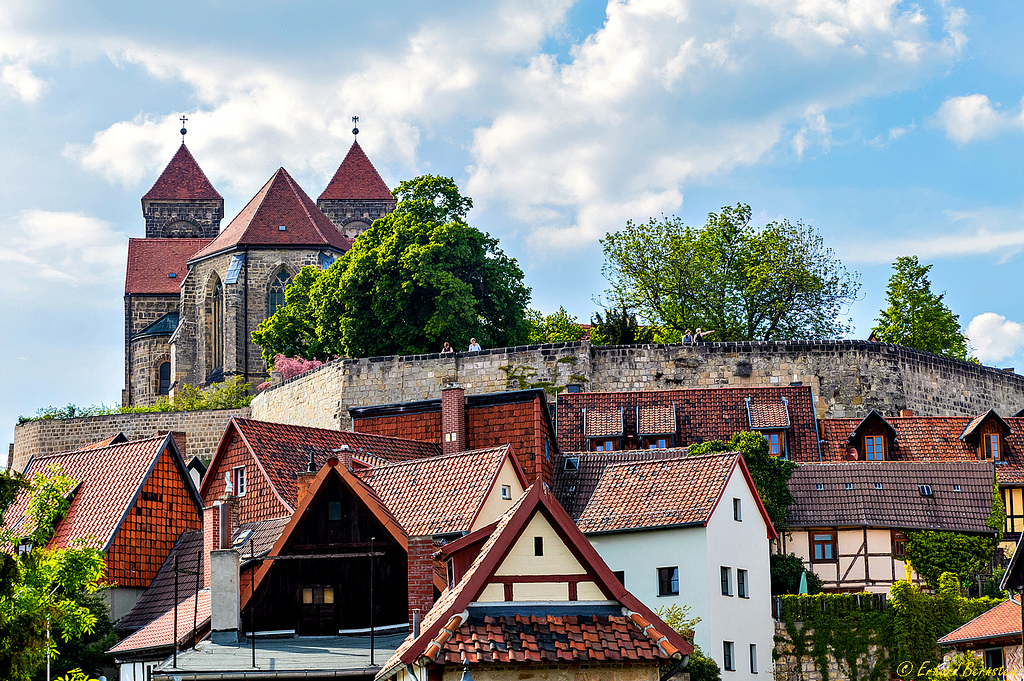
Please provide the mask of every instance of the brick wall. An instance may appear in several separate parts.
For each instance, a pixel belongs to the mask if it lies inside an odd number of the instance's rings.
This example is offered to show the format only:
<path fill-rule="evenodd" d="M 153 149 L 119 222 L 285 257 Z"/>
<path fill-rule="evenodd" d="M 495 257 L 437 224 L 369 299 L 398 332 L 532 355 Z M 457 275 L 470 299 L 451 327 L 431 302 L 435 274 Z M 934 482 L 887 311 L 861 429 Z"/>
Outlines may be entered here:
<path fill-rule="evenodd" d="M 433 605 L 433 577 L 434 571 L 432 554 L 436 551 L 431 536 L 413 536 L 408 538 L 407 551 L 409 623 L 412 627 L 412 611 L 419 609 L 421 620 Z"/>
<path fill-rule="evenodd" d="M 193 454 L 207 462 L 211 459 L 231 417 L 248 417 L 250 410 L 246 408 L 179 412 L 166 412 L 131 414 L 118 414 L 90 417 L 33 421 L 15 426 L 14 452 L 9 464 L 13 470 L 22 470 L 30 457 L 52 453 L 69 451 L 114 435 L 122 431 L 130 441 L 150 437 L 159 432 L 186 432 L 186 451 L 182 452 L 186 462 Z"/>
<path fill-rule="evenodd" d="M 442 392 L 441 400 L 442 404 L 442 450 L 444 454 L 455 454 L 466 450 L 466 413 L 465 390 L 461 387 L 446 387 Z"/>
<path fill-rule="evenodd" d="M 865 416 L 872 408 L 893 416 L 903 409 L 913 409 L 917 415 L 974 415 L 991 408 L 1006 416 L 1024 408 L 1024 376 L 897 346 L 864 341 L 737 343 L 710 343 L 699 346 L 665 345 L 595 346 L 582 342 L 493 349 L 480 352 L 336 360 L 259 394 L 252 403 L 253 419 L 348 430 L 351 425 L 347 410 L 349 406 L 363 406 L 438 398 L 445 383 L 459 382 L 469 395 L 515 389 L 520 385 L 508 372 L 526 368 L 537 373 L 529 381 L 554 380 L 564 385 L 568 369 L 587 378 L 585 390 L 637 390 L 716 386 L 781 386 L 796 380 L 811 385 L 818 417 Z M 557 361 L 561 358 L 571 358 L 571 364 Z"/>

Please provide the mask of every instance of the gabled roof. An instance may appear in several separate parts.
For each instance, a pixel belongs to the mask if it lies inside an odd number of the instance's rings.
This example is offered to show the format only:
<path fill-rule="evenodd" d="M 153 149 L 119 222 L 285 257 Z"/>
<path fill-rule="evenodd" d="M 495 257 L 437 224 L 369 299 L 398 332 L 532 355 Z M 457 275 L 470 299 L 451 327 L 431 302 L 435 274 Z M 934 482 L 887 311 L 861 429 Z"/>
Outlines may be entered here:
<path fill-rule="evenodd" d="M 433 443 L 359 433 L 266 422 L 234 417 L 229 422 L 216 452 L 210 464 L 210 471 L 215 471 L 225 455 L 232 433 L 237 432 L 256 461 L 262 474 L 266 476 L 279 500 L 290 510 L 294 510 L 297 502 L 296 474 L 301 470 L 305 470 L 311 453 L 317 466 L 322 468 L 330 458 L 338 455 L 332 451 L 347 445 L 353 457 L 358 457 L 363 453 L 391 461 L 401 461 L 435 456 L 441 453 L 440 445 Z M 208 473 L 204 476 L 199 495 L 205 498 L 211 485 L 220 476 Z"/>
<path fill-rule="evenodd" d="M 897 431 L 878 411 L 873 409 L 857 424 L 847 437 L 847 441 L 853 441 L 873 424 L 879 424 L 883 426 L 889 440 L 897 439 Z"/>
<path fill-rule="evenodd" d="M 207 178 L 183 142 L 153 186 L 142 198 L 143 202 L 148 201 L 216 200 L 223 200 Z"/>
<path fill-rule="evenodd" d="M 638 462 L 679 458 L 687 455 L 685 448 L 631 450 L 607 452 L 568 452 L 555 459 L 553 492 L 561 505 L 572 518 L 578 519 L 592 496 L 606 468 L 617 463 Z"/>
<path fill-rule="evenodd" d="M 25 475 L 30 478 L 39 473 L 47 473 L 51 465 L 57 465 L 62 472 L 79 483 L 71 503 L 63 519 L 58 523 L 53 536 L 48 544 L 48 548 L 65 548 L 74 540 L 93 538 L 102 550 L 107 550 L 135 502 L 143 485 L 163 452 L 169 447 L 182 480 L 199 511 L 201 505 L 181 463 L 173 438 L 168 435 L 100 448 L 82 450 L 36 457 L 28 465 Z M 4 523 L 7 527 L 28 533 L 32 528 L 20 528 L 28 501 L 28 495 L 23 492 L 7 511 Z"/>
<path fill-rule="evenodd" d="M 978 430 L 983 423 L 987 420 L 992 419 L 997 423 L 1001 430 L 1003 435 L 1007 435 L 1013 432 L 1010 426 L 994 410 L 990 410 L 973 418 L 964 429 L 960 436 L 960 440 L 968 440 L 972 439 L 978 434 Z"/>
<path fill-rule="evenodd" d="M 676 419 L 675 404 L 670 405 L 649 405 L 637 407 L 638 435 L 661 435 L 674 434 L 676 430 Z"/>
<path fill-rule="evenodd" d="M 193 260 L 235 248 L 240 245 L 259 246 L 299 246 L 320 247 L 327 246 L 339 251 L 347 251 L 353 242 L 342 234 L 320 210 L 284 168 L 279 168 L 269 180 L 213 242 L 193 256 Z"/>
<path fill-rule="evenodd" d="M 992 509 L 994 464 L 984 462 L 931 463 L 885 461 L 833 463 L 798 466 L 790 478 L 789 487 L 795 501 L 789 508 L 788 522 L 793 527 L 827 526 L 943 530 L 989 534 L 993 531 L 985 525 Z M 930 485 L 932 496 L 921 495 L 920 485 Z"/>
<path fill-rule="evenodd" d="M 125 294 L 158 294 L 179 295 L 181 284 L 188 272 L 187 261 L 198 252 L 211 243 L 212 239 L 188 238 L 131 238 L 129 241 L 125 290 Z"/>
<path fill-rule="evenodd" d="M 287 546 L 292 534 L 303 519 L 307 510 L 314 502 L 328 480 L 337 479 L 351 490 L 397 543 L 406 549 L 408 544 L 407 538 L 399 523 L 370 487 L 361 481 L 336 458 L 331 457 L 312 480 L 306 493 L 271 548 L 267 555 L 272 557 L 281 555 Z M 272 567 L 273 561 L 263 561 L 256 571 L 252 589 L 257 589 Z M 242 609 L 248 602 L 251 591 L 242 595 Z"/>
<path fill-rule="evenodd" d="M 588 431 L 593 411 L 625 410 L 625 449 L 640 449 L 640 444 L 636 438 L 642 429 L 638 427 L 636 407 L 667 406 L 675 405 L 677 417 L 675 446 L 682 446 L 713 440 L 729 441 L 736 433 L 751 430 L 746 398 L 750 397 L 753 404 L 780 404 L 785 396 L 791 425 L 787 433 L 787 451 L 794 460 L 818 460 L 818 436 L 811 385 L 771 387 L 713 387 L 663 390 L 563 393 L 557 396 L 557 437 L 560 451 L 570 452 L 588 449 L 586 437 L 592 434 L 583 429 L 583 409 L 587 410 Z"/>
<path fill-rule="evenodd" d="M 169 608 L 165 613 L 138 631 L 127 637 L 108 651 L 120 659 L 149 650 L 172 647 L 174 636 L 175 609 Z M 209 587 L 197 592 L 177 605 L 178 645 L 185 645 L 192 637 L 192 622 L 196 620 L 199 633 L 207 628 L 211 614 L 211 593 Z"/>
<path fill-rule="evenodd" d="M 1019 601 L 1012 598 L 999 604 L 957 629 L 937 640 L 940 645 L 951 646 L 973 642 L 981 642 L 991 639 L 998 639 L 1014 637 L 1018 644 L 1021 633 L 1021 607 Z"/>
<path fill-rule="evenodd" d="M 131 338 L 134 340 L 149 337 L 171 336 L 177 328 L 179 323 L 179 312 L 176 310 L 165 314 L 136 334 Z"/>
<path fill-rule="evenodd" d="M 171 610 L 175 606 L 174 585 L 174 561 L 177 556 L 179 564 L 178 596 L 177 603 L 185 601 L 197 592 L 195 576 L 186 574 L 190 572 L 199 574 L 198 584 L 202 588 L 203 580 L 203 530 L 191 530 L 183 533 L 174 546 L 150 585 L 143 593 L 130 611 L 117 622 L 118 628 L 132 630 L 138 629 L 145 626 Z"/>
<path fill-rule="evenodd" d="M 80 451 L 90 449 L 98 449 L 117 444 L 121 444 L 129 441 L 122 431 L 116 434 L 93 443 L 87 444 L 79 447 L 77 451 Z"/>
<path fill-rule="evenodd" d="M 587 409 L 585 416 L 585 437 L 598 437 L 621 436 L 624 432 L 624 425 L 625 421 L 623 407 L 609 409 L 601 408 Z"/>
<path fill-rule="evenodd" d="M 776 532 L 763 506 L 741 455 L 734 452 L 636 463 L 619 463 L 606 468 L 591 499 L 577 522 L 579 529 L 585 533 L 614 532 L 691 525 L 707 525 L 735 471 L 739 469 L 757 504 L 767 528 L 768 538 L 775 538 Z"/>
<path fill-rule="evenodd" d="M 383 503 L 398 520 L 407 534 L 413 536 L 468 532 L 474 524 L 503 464 L 507 459 L 513 467 L 524 489 L 528 483 L 510 446 L 505 445 L 486 449 L 434 457 L 358 470 L 355 475 L 374 490 Z"/>
<path fill-rule="evenodd" d="M 752 430 L 788 429 L 791 425 L 788 407 L 788 402 L 784 396 L 780 401 L 764 401 L 747 398 L 746 402 L 748 411 L 749 425 Z"/>
<path fill-rule="evenodd" d="M 378 679 L 389 677 L 401 664 L 411 664 L 419 660 L 444 664 L 459 664 L 463 658 L 470 662 L 520 663 L 526 661 L 577 661 L 668 660 L 690 654 L 693 647 L 625 589 L 543 484 L 535 484 L 501 517 L 477 557 L 457 585 L 447 590 L 425 617 L 419 636 L 410 635 L 377 675 Z M 545 605 L 545 612 L 539 616 L 522 616 L 492 612 L 470 613 L 469 609 L 499 568 L 529 523 L 539 513 L 555 530 L 569 551 L 587 572 L 605 597 L 621 606 L 615 613 L 591 615 L 572 602 Z M 511 603 L 508 609 L 528 607 L 528 602 Z M 563 645 L 554 644 L 560 638 Z"/>
<path fill-rule="evenodd" d="M 394 197 L 356 140 L 318 200 L 382 200 L 393 201 Z"/>

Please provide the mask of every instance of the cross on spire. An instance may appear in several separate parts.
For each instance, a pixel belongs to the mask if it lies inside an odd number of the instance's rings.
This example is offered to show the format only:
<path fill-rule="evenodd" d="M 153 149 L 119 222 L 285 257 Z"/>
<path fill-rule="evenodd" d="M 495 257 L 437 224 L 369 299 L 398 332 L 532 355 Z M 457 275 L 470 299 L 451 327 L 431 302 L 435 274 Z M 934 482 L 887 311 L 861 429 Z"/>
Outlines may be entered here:
<path fill-rule="evenodd" d="M 358 125 L 359 117 L 357 116 L 353 116 L 352 119 L 354 128 L 353 126 L 352 132 L 354 136 L 358 136 L 359 130 L 357 126 Z"/>
<path fill-rule="evenodd" d="M 184 145 L 185 136 L 188 130 L 185 128 L 185 124 L 188 119 L 183 115 L 180 119 L 182 123 L 182 127 L 180 133 L 182 136 L 182 142 Z"/>

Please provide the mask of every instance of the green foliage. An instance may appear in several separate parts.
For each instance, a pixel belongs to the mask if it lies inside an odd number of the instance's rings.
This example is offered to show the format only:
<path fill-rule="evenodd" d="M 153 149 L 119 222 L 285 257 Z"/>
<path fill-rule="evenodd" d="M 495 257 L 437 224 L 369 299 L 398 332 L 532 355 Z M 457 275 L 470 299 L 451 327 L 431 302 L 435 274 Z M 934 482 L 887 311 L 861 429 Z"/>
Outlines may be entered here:
<path fill-rule="evenodd" d="M 44 546 L 53 535 L 56 525 L 64 515 L 71 502 L 71 493 L 78 483 L 74 479 L 63 474 L 58 466 L 50 465 L 45 472 L 39 472 L 32 478 L 31 486 L 33 490 L 25 514 L 24 528 L 32 528 L 31 532 L 20 538 L 37 546 Z"/>
<path fill-rule="evenodd" d="M 794 554 L 780 554 L 772 553 L 770 558 L 771 592 L 773 596 L 788 594 L 798 594 L 802 575 L 806 575 L 806 580 L 808 593 L 813 595 L 822 592 L 823 583 L 819 576 L 812 571 L 805 568 L 802 559 Z"/>
<path fill-rule="evenodd" d="M 629 308 L 622 304 L 606 309 L 603 318 L 600 312 L 594 314 L 591 320 L 591 328 L 590 341 L 596 345 L 621 345 L 650 343 L 654 341 L 654 330 L 650 327 L 638 325 L 636 314 Z"/>
<path fill-rule="evenodd" d="M 585 376 L 571 372 L 578 359 L 574 356 L 565 356 L 556 360 L 554 364 L 554 375 L 551 381 L 535 381 L 529 380 L 537 376 L 538 371 L 532 367 L 523 365 L 510 365 L 498 367 L 505 373 L 510 388 L 521 390 L 534 389 L 543 389 L 547 395 L 555 396 L 564 389 L 568 383 L 582 384 L 588 380 Z M 564 365 L 570 374 L 561 377 L 565 382 L 560 384 L 561 369 Z"/>
<path fill-rule="evenodd" d="M 113 666 L 113 658 L 105 653 L 116 644 L 120 638 L 116 633 L 107 613 L 107 608 L 102 599 L 96 595 L 80 594 L 75 599 L 77 604 L 87 609 L 96 619 L 96 623 L 91 633 L 78 637 L 74 637 L 61 645 L 60 654 L 51 662 L 52 674 L 71 679 L 94 679 L 101 675 L 104 668 Z M 45 681 L 45 668 L 36 672 L 35 681 Z M 62 630 L 55 626 L 53 633 L 55 637 L 62 638 Z"/>
<path fill-rule="evenodd" d="M 645 224 L 628 223 L 622 231 L 607 234 L 602 241 L 605 259 L 604 273 L 611 283 L 610 297 L 635 310 L 648 322 L 664 327 L 662 335 L 667 339 L 688 329 L 715 330 L 714 340 L 767 340 L 840 337 L 851 328 L 837 319 L 842 309 L 854 301 L 860 284 L 856 275 L 849 274 L 813 228 L 785 220 L 757 228 L 751 226 L 751 207 L 739 204 L 709 215 L 706 226 L 695 229 L 684 225 L 678 217 L 652 219 Z"/>
<path fill-rule="evenodd" d="M 990 598 L 968 599 L 964 597 L 956 574 L 946 573 L 941 576 L 935 595 L 926 594 L 917 586 L 905 581 L 896 582 L 890 589 L 890 601 L 894 634 L 894 642 L 901 663 L 909 663 L 916 671 L 926 662 L 937 663 L 942 657 L 936 643 L 938 639 L 998 604 L 999 600 Z"/>
<path fill-rule="evenodd" d="M 363 356 L 436 352 L 444 341 L 465 349 L 473 336 L 486 348 L 523 344 L 530 332 L 524 313 L 530 296 L 517 262 L 500 251 L 497 240 L 465 223 L 472 200 L 461 195 L 453 179 L 427 175 L 402 183 L 394 192 L 398 201 L 395 211 L 375 221 L 356 241 L 351 249 L 324 272 L 307 267 L 286 290 L 286 304 L 252 334 L 268 364 L 276 354 L 322 359 L 335 355 Z"/>
<path fill-rule="evenodd" d="M 921 265 L 916 256 L 898 257 L 893 264 L 894 271 L 887 286 L 887 308 L 880 311 L 874 332 L 880 341 L 897 344 L 960 359 L 968 359 L 968 343 L 960 328 L 959 319 L 943 302 L 944 294 L 937 295 L 932 292 L 928 273 L 933 265 Z"/>
<path fill-rule="evenodd" d="M 889 653 L 893 636 L 893 622 L 887 611 L 880 608 L 870 595 L 836 594 L 819 593 L 815 595 L 789 595 L 781 597 L 780 619 L 784 623 L 797 661 L 812 660 L 824 680 L 829 681 L 829 657 L 833 657 L 844 669 L 844 677 L 854 681 L 880 681 L 888 676 L 890 664 Z M 862 668 L 871 649 L 876 653 L 875 664 L 868 669 Z"/>
<path fill-rule="evenodd" d="M 37 543 L 31 551 L 15 555 L 7 552 L 0 553 L 0 668 L 8 671 L 5 678 L 26 681 L 45 663 L 47 646 L 46 631 L 48 620 L 57 636 L 51 640 L 51 655 L 56 656 L 72 642 L 95 630 L 98 619 L 82 596 L 97 591 L 105 574 L 104 556 L 98 549 L 81 540 L 61 549 L 47 549 L 42 546 L 52 533 L 55 519 L 65 505 L 68 479 L 57 470 L 52 470 L 55 482 L 42 484 L 38 477 L 34 479 L 26 519 L 29 524 L 36 523 L 29 535 Z M 24 536 L 22 528 L 2 527 L 0 531 L 0 543 L 9 550 L 20 543 Z M 2 472 L 0 478 L 10 477 L 10 473 Z"/>
<path fill-rule="evenodd" d="M 911 531 L 907 533 L 906 554 L 907 560 L 931 588 L 937 588 L 940 576 L 944 573 L 954 573 L 963 579 L 987 571 L 997 543 L 993 537 L 989 536 L 968 535 L 954 532 L 940 531 Z"/>
<path fill-rule="evenodd" d="M 48 407 L 39 409 L 35 417 L 19 417 L 18 424 L 41 420 L 74 418 L 125 413 L 147 413 L 236 408 L 248 406 L 254 397 L 250 393 L 250 383 L 243 382 L 240 376 L 236 375 L 202 389 L 186 383 L 176 390 L 175 398 L 171 400 L 164 398 L 151 405 L 137 405 L 108 407 L 103 405 L 79 408 L 72 404 L 62 408 Z"/>
<path fill-rule="evenodd" d="M 701 623 L 701 617 L 690 617 L 690 605 L 674 605 L 661 607 L 654 611 L 662 620 L 694 646 L 694 650 L 691 655 L 685 670 L 690 676 L 690 681 L 720 681 L 721 677 L 720 669 L 714 660 L 704 655 L 700 647 L 694 644 L 694 635 L 697 624 Z"/>
<path fill-rule="evenodd" d="M 794 463 L 770 455 L 766 438 L 759 433 L 746 431 L 736 433 L 728 444 L 718 441 L 710 441 L 691 446 L 686 452 L 691 456 L 736 451 L 742 454 L 762 502 L 776 530 L 781 531 L 787 528 L 787 509 L 793 502 L 793 497 L 788 488 L 788 481 L 796 467 Z"/>
<path fill-rule="evenodd" d="M 528 343 L 533 344 L 559 343 L 577 341 L 587 336 L 585 330 L 580 326 L 577 318 L 560 306 L 556 312 L 546 316 L 535 310 L 527 310 L 526 317 L 529 327 Z"/>
<path fill-rule="evenodd" d="M 80 668 L 76 668 L 69 671 L 63 676 L 57 677 L 54 681 L 96 681 L 98 680 L 85 673 Z"/>

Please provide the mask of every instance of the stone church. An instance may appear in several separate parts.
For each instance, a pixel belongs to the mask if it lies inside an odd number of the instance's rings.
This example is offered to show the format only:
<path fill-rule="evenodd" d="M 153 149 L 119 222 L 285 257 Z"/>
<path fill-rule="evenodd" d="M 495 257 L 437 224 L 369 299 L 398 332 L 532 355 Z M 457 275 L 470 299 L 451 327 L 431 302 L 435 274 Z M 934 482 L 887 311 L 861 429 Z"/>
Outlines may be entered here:
<path fill-rule="evenodd" d="M 125 387 L 122 394 L 123 405 L 148 405 L 169 394 L 183 384 L 206 385 L 236 374 L 256 385 L 269 375 L 259 349 L 251 340 L 251 333 L 283 303 L 285 287 L 303 266 L 329 267 L 373 221 L 395 209 L 395 199 L 356 140 L 315 204 L 284 168 L 279 168 L 223 231 L 224 201 L 183 143 L 150 190 L 141 198 L 146 237 L 129 239 L 125 293 Z"/>

